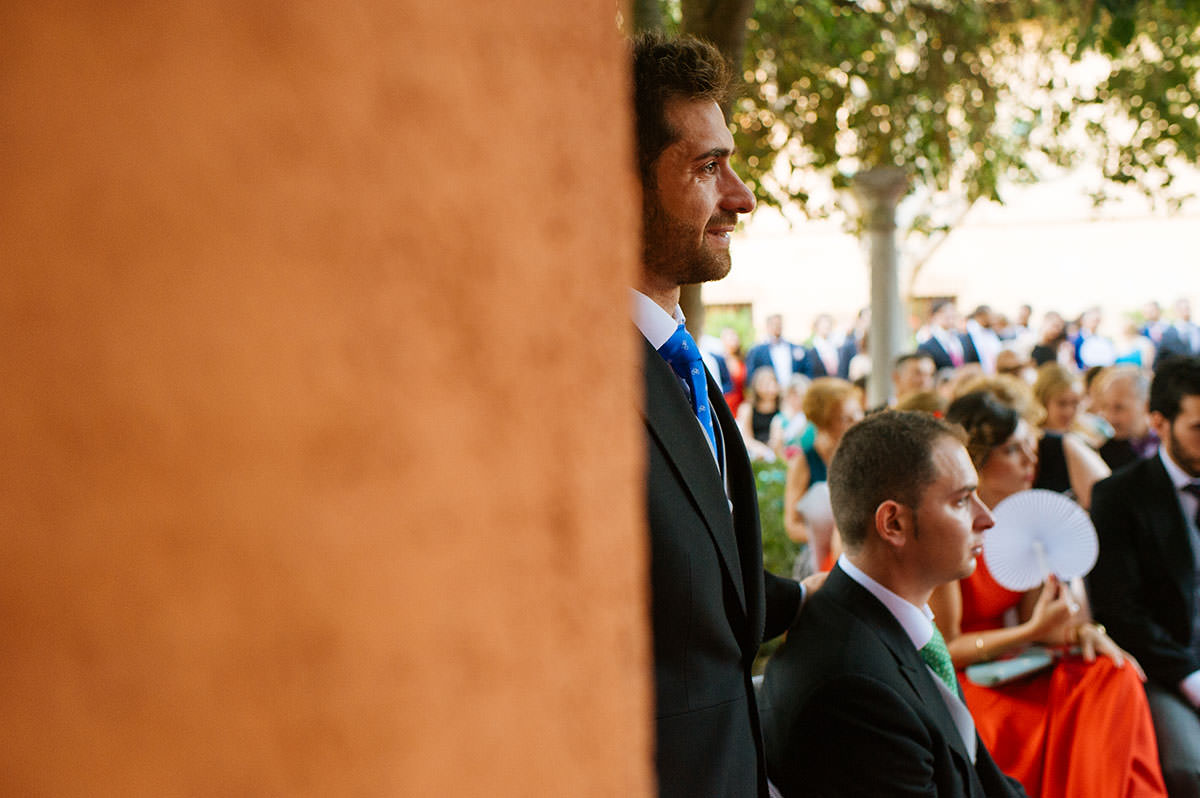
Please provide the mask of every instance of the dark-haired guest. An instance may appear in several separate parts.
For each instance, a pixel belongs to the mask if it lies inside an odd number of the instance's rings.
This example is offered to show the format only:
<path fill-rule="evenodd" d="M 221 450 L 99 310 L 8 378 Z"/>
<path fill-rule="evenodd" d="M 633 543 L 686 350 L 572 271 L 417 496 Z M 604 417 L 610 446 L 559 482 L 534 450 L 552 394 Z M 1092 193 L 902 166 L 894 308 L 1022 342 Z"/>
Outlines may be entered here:
<path fill-rule="evenodd" d="M 698 344 L 687 331 L 679 304 L 682 285 L 718 280 L 731 269 L 730 236 L 739 215 L 753 210 L 754 196 L 730 166 L 734 142 L 720 109 L 732 76 L 717 48 L 687 36 L 674 40 L 648 33 L 634 41 L 632 68 L 638 168 L 642 186 L 642 259 L 630 294 L 643 362 L 645 489 L 655 710 L 654 752 L 659 798 L 710 796 L 767 798 L 768 790 L 755 694 L 750 669 L 762 640 L 785 632 L 799 614 L 805 592 L 798 583 L 764 572 L 754 476 L 740 434 L 717 385 L 703 367 Z"/>
<path fill-rule="evenodd" d="M 927 414 L 888 411 L 873 415 L 845 432 L 829 473 L 833 510 L 847 550 L 768 665 L 762 690 L 763 724 L 769 774 L 784 798 L 807 796 L 915 796 L 1013 798 L 1024 795 L 1019 785 L 1001 772 L 980 740 L 960 696 L 946 647 L 931 620 L 928 600 L 935 587 L 971 574 L 981 547 L 981 534 L 993 520 L 975 492 L 976 472 L 953 428 Z"/>
<path fill-rule="evenodd" d="M 1091 512 L 1100 540 L 1098 560 L 1087 581 L 1096 618 L 1107 626 L 1114 639 L 1139 659 L 1149 678 L 1146 688 L 1158 738 L 1163 775 L 1172 798 L 1200 795 L 1200 592 L 1200 390 L 1200 357 L 1166 360 L 1156 372 L 1149 393 L 1150 422 L 1162 442 L 1156 455 L 1138 462 L 1095 485 Z"/>
<path fill-rule="evenodd" d="M 929 336 L 918 345 L 918 350 L 928 353 L 933 359 L 937 369 L 957 368 L 967 362 L 962 341 L 957 331 L 958 313 L 955 304 L 948 300 L 939 300 L 932 303 L 928 323 L 925 330 Z"/>

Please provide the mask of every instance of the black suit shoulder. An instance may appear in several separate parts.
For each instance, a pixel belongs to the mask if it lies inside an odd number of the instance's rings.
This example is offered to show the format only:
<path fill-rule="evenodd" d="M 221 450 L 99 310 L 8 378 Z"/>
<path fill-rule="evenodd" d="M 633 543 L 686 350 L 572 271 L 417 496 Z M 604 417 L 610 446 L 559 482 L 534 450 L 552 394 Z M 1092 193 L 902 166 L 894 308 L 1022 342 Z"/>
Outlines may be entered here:
<path fill-rule="evenodd" d="M 650 576 L 656 707 L 656 758 L 660 798 L 706 795 L 766 795 L 758 714 L 749 671 L 765 628 L 779 631 L 795 617 L 801 593 L 798 584 L 764 573 L 754 477 L 735 422 L 714 381 L 709 380 L 709 400 L 725 446 L 728 499 L 713 455 L 674 374 L 649 344 L 644 345 L 644 364 L 647 461 L 646 506 L 650 543 Z"/>
<path fill-rule="evenodd" d="M 1105 624 L 1114 640 L 1137 658 L 1149 677 L 1171 690 L 1189 673 L 1200 669 L 1200 658 L 1192 651 L 1192 621 L 1196 613 L 1194 554 L 1175 490 L 1158 455 L 1131 464 L 1093 486 L 1091 515 L 1099 541 L 1099 556 L 1086 581 L 1095 618 Z"/>
<path fill-rule="evenodd" d="M 842 796 L 1015 796 L 1023 794 L 995 766 L 980 742 L 976 765 L 972 765 L 939 691 L 902 627 L 877 600 L 836 568 L 824 587 L 813 596 L 784 644 L 768 664 L 761 697 L 769 776 L 785 797 L 817 795 Z"/>
<path fill-rule="evenodd" d="M 948 368 L 953 366 L 952 359 L 941 344 L 936 338 L 930 337 L 917 346 L 918 351 L 928 354 L 934 360 L 936 369 Z"/>

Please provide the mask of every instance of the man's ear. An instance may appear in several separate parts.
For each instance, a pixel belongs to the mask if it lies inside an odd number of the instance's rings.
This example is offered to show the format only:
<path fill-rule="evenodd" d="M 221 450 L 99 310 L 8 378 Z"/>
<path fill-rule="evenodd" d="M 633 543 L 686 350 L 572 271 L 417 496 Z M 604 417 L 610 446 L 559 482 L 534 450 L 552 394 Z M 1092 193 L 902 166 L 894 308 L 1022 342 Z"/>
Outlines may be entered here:
<path fill-rule="evenodd" d="M 886 500 L 877 507 L 875 515 L 875 532 L 884 542 L 893 547 L 900 548 L 907 542 L 911 528 L 912 517 L 910 508 L 894 500 Z"/>
<path fill-rule="evenodd" d="M 1161 412 L 1152 410 L 1149 414 L 1149 426 L 1157 435 L 1161 441 L 1166 441 L 1170 438 L 1171 424 Z"/>

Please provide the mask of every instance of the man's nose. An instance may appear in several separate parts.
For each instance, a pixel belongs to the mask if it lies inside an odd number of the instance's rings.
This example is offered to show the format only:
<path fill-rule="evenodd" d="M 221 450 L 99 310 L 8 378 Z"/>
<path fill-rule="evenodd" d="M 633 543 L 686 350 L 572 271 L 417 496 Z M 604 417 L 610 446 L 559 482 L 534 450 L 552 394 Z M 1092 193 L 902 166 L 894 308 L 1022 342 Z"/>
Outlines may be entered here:
<path fill-rule="evenodd" d="M 975 521 L 974 528 L 979 531 L 983 531 L 994 526 L 994 517 L 988 507 L 975 495 L 974 500 L 977 506 L 977 513 Z"/>
<path fill-rule="evenodd" d="M 721 208 L 741 214 L 750 213 L 755 208 L 756 202 L 753 194 L 728 164 L 725 168 L 725 178 L 722 186 L 723 192 Z"/>

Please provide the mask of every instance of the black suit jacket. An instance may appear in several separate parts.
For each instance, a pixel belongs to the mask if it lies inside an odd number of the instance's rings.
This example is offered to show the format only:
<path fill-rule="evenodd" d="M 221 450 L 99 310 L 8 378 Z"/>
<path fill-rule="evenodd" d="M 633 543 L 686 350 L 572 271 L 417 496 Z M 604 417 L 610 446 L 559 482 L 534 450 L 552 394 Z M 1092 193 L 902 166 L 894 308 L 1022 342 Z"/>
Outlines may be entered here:
<path fill-rule="evenodd" d="M 767 795 L 761 735 L 750 669 L 765 634 L 772 637 L 788 629 L 799 609 L 801 593 L 798 583 L 764 572 L 754 476 L 737 426 L 715 383 L 709 376 L 709 401 L 721 432 L 730 496 L 727 500 L 718 468 L 675 373 L 639 334 L 643 343 L 647 445 L 647 509 L 651 548 L 651 581 L 656 707 L 656 758 L 660 796 L 742 798 Z"/>
<path fill-rule="evenodd" d="M 1200 659 L 1190 650 L 1196 606 L 1193 551 L 1177 495 L 1158 455 L 1134 463 L 1093 486 L 1091 513 L 1099 538 L 1099 557 L 1086 581 L 1093 613 L 1116 642 L 1135 656 L 1149 677 L 1172 691 L 1184 677 L 1200 668 Z"/>
<path fill-rule="evenodd" d="M 1157 346 L 1154 362 L 1154 368 L 1158 367 L 1164 359 L 1174 356 L 1190 356 L 1200 354 L 1193 349 L 1191 340 L 1185 338 L 1178 327 L 1173 324 L 1165 327 Z"/>
<path fill-rule="evenodd" d="M 844 356 L 844 347 L 839 346 L 837 350 L 838 354 L 838 364 L 835 372 L 830 372 L 815 346 L 805 348 L 806 355 L 805 360 L 806 375 L 814 379 L 827 376 L 846 378 L 848 374 L 848 361 Z"/>
<path fill-rule="evenodd" d="M 957 336 L 962 346 L 964 363 L 980 363 L 982 362 L 973 338 L 969 333 L 959 333 Z"/>
<path fill-rule="evenodd" d="M 853 331 L 850 331 L 846 336 L 845 340 L 839 348 L 839 376 L 845 379 L 848 379 L 850 361 L 860 352 L 860 344 Z"/>
<path fill-rule="evenodd" d="M 950 355 L 939 341 L 935 337 L 930 337 L 918 345 L 918 351 L 926 353 L 930 355 L 934 361 L 935 367 L 939 370 L 945 368 L 952 368 L 954 364 Z"/>
<path fill-rule="evenodd" d="M 915 796 L 1025 796 L 1020 784 L 1002 774 L 976 735 L 977 758 L 974 765 L 932 675 L 899 622 L 883 604 L 836 566 L 821 589 L 814 594 L 785 642 L 768 663 L 761 696 L 769 775 L 785 798 L 801 796 L 860 796 L 864 798 Z"/>

